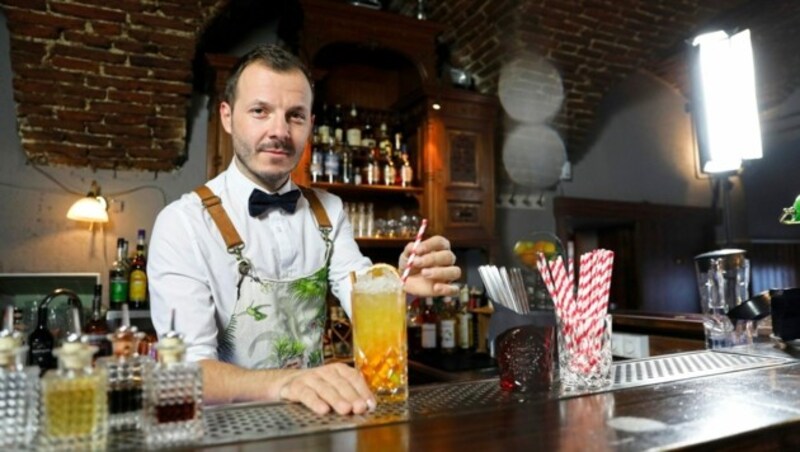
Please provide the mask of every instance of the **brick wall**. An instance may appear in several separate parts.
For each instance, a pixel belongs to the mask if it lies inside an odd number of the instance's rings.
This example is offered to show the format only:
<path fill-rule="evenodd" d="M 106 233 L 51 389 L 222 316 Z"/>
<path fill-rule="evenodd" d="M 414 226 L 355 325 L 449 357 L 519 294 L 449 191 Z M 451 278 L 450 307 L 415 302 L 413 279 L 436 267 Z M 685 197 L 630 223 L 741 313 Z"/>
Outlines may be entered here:
<path fill-rule="evenodd" d="M 185 160 L 186 116 L 191 90 L 191 67 L 197 36 L 203 26 L 228 0 L 0 0 L 6 16 L 11 38 L 11 59 L 19 131 L 23 147 L 29 159 L 41 164 L 62 164 L 103 168 L 161 171 L 173 169 Z"/>
<path fill-rule="evenodd" d="M 232 2 L 245 9 L 249 3 L 235 0 L 0 0 L 10 28 L 12 65 L 20 135 L 27 157 L 39 163 L 160 171 L 175 169 L 186 159 L 186 116 L 191 89 L 191 64 L 202 28 Z M 760 0 L 683 0 L 679 2 L 639 0 L 427 0 L 429 18 L 447 25 L 443 39 L 452 49 L 452 62 L 476 76 L 478 91 L 496 94 L 500 68 L 519 49 L 536 50 L 559 70 L 564 84 L 565 101 L 553 123 L 565 140 L 570 158 L 575 162 L 583 155 L 599 102 L 606 91 L 636 70 L 648 70 L 685 89 L 683 56 L 684 42 L 702 24 L 733 8 L 737 13 L 722 17 L 725 25 L 762 27 L 761 32 L 795 30 L 800 2 L 793 0 L 775 0 L 765 9 Z M 764 39 L 771 49 L 780 49 L 763 58 L 780 79 L 761 77 L 769 103 L 775 103 L 800 83 L 800 53 L 792 50 L 797 39 Z M 386 0 L 394 12 L 412 13 L 417 0 Z"/>

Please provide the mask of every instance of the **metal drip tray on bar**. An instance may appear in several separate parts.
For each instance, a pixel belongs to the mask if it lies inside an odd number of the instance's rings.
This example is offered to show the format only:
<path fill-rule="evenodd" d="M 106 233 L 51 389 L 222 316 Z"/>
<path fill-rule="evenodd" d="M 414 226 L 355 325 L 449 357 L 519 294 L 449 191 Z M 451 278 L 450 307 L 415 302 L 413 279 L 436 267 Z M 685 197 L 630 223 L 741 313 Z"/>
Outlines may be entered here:
<path fill-rule="evenodd" d="M 708 376 L 717 374 L 783 364 L 792 361 L 785 358 L 716 351 L 700 351 L 618 362 L 612 366 L 613 378 L 613 385 L 610 390 L 628 388 L 691 378 Z"/>
<path fill-rule="evenodd" d="M 299 404 L 246 404 L 209 407 L 204 410 L 206 434 L 198 446 L 211 446 L 234 443 L 385 424 L 459 413 L 480 412 L 504 405 L 524 403 L 539 403 L 548 399 L 566 398 L 598 392 L 603 392 L 731 372 L 779 365 L 794 361 L 787 358 L 726 352 L 701 351 L 613 363 L 613 385 L 607 388 L 577 392 L 560 392 L 556 384 L 551 393 L 531 394 L 530 398 L 521 398 L 501 390 L 497 378 L 468 382 L 430 385 L 411 388 L 407 403 L 379 404 L 375 412 L 364 415 L 343 416 L 333 415 L 317 415 Z M 108 448 L 115 450 L 140 450 L 145 448 L 141 432 L 112 432 Z"/>

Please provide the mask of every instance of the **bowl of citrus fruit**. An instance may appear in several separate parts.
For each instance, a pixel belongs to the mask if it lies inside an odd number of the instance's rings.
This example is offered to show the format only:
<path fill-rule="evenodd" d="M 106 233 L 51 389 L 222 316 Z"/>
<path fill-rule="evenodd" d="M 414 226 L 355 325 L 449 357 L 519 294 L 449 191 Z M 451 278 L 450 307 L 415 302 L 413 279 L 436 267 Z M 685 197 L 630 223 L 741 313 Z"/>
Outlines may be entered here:
<path fill-rule="evenodd" d="M 553 234 L 540 232 L 532 234 L 530 237 L 517 241 L 514 246 L 513 252 L 516 257 L 524 266 L 532 269 L 536 269 L 539 254 L 541 253 L 548 261 L 563 253 L 563 248 L 559 239 Z"/>

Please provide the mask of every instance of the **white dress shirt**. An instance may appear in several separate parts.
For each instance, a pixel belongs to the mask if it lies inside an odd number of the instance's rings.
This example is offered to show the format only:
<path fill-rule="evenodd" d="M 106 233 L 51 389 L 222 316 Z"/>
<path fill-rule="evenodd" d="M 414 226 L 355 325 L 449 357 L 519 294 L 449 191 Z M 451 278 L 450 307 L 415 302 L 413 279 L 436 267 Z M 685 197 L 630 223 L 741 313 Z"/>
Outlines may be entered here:
<path fill-rule="evenodd" d="M 152 321 L 160 337 L 169 330 L 171 309 L 176 311 L 176 331 L 185 335 L 188 360 L 217 359 L 217 335 L 228 323 L 236 300 L 239 277 L 235 257 L 228 253 L 222 235 L 196 193 L 191 192 L 167 206 L 157 217 L 149 246 L 147 267 Z M 301 196 L 293 215 L 279 209 L 271 209 L 255 219 L 248 214 L 248 200 L 253 189 L 262 189 L 245 177 L 232 160 L 228 169 L 206 184 L 222 200 L 222 205 L 245 244 L 243 254 L 252 264 L 256 275 L 263 280 L 290 280 L 309 275 L 324 265 L 325 245 L 307 200 Z M 333 251 L 330 264 L 329 285 L 349 316 L 351 286 L 348 273 L 368 267 L 372 263 L 360 253 L 340 198 L 324 191 L 315 190 L 332 224 Z M 290 181 L 277 192 L 282 194 L 297 187 Z"/>

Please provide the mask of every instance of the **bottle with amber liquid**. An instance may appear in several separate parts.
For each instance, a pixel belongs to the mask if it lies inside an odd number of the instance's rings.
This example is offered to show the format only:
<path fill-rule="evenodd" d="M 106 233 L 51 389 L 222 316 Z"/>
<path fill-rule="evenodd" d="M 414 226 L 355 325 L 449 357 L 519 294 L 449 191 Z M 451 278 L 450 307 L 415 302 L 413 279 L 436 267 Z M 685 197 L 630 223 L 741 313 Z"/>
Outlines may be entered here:
<path fill-rule="evenodd" d="M 433 352 L 437 347 L 437 330 L 438 316 L 434 308 L 433 300 L 430 296 L 425 299 L 425 306 L 422 313 L 422 325 L 421 344 L 423 352 Z"/>
<path fill-rule="evenodd" d="M 101 306 L 102 302 L 102 284 L 95 284 L 94 295 L 92 302 L 92 311 L 90 319 L 83 328 L 84 340 L 91 345 L 97 347 L 97 353 L 95 359 L 106 356 L 112 355 L 112 344 L 108 338 L 109 330 L 105 317 L 102 312 Z"/>
<path fill-rule="evenodd" d="M 456 315 L 453 301 L 451 297 L 448 296 L 444 298 L 443 307 L 439 315 L 439 340 L 441 352 L 449 354 L 454 353 L 456 349 Z"/>
<path fill-rule="evenodd" d="M 182 335 L 175 331 L 175 312 L 173 309 L 170 331 L 164 335 L 157 345 L 158 355 L 158 363 L 149 368 L 145 376 L 145 389 L 143 431 L 147 445 L 151 447 L 159 447 L 198 442 L 204 435 L 202 400 L 202 372 L 197 363 L 185 361 L 185 346 Z"/>
<path fill-rule="evenodd" d="M 35 366 L 26 366 L 25 361 L 27 353 L 27 347 L 22 344 L 22 335 L 14 330 L 14 310 L 13 306 L 7 306 L 5 313 L 4 329 L 0 333 L 0 425 L 2 429 L 0 436 L 0 447 L 4 450 L 15 450 L 29 446 L 34 438 L 38 426 L 39 380 L 39 369 Z"/>
<path fill-rule="evenodd" d="M 112 430 L 121 430 L 129 428 L 140 428 L 142 419 L 143 380 L 146 372 L 153 363 L 149 357 L 138 355 L 138 346 L 144 334 L 138 331 L 136 327 L 130 325 L 130 316 L 127 305 L 123 305 L 122 325 L 113 333 L 109 335 L 109 339 L 112 343 L 113 355 L 98 359 L 96 363 L 97 367 L 104 369 L 107 377 L 109 424 Z"/>
<path fill-rule="evenodd" d="M 131 265 L 129 279 L 129 290 L 128 303 L 130 309 L 141 310 L 149 309 L 148 298 L 148 282 L 146 270 L 145 243 L 145 231 L 139 228 L 137 236 L 136 254 Z"/>
<path fill-rule="evenodd" d="M 42 414 L 41 422 L 40 447 L 49 450 L 105 450 L 107 443 L 108 421 L 108 404 L 106 388 L 106 377 L 103 368 L 93 368 L 92 361 L 96 348 L 81 341 L 79 316 L 77 308 L 72 308 L 75 330 L 54 353 L 58 359 L 58 369 L 48 371 L 41 381 Z"/>

